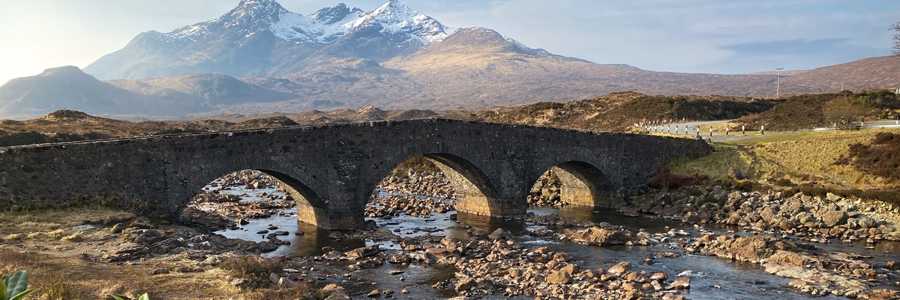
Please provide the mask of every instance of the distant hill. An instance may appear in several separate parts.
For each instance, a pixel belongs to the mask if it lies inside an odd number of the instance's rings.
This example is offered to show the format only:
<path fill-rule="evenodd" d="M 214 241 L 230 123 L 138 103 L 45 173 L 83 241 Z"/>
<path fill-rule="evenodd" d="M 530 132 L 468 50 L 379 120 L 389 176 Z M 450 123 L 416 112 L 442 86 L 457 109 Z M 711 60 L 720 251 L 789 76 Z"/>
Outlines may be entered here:
<path fill-rule="evenodd" d="M 120 80 L 108 82 L 100 81 L 75 67 L 61 67 L 47 70 L 36 76 L 15 79 L 0 87 L 0 116 L 15 117 L 31 117 L 63 109 L 75 109 L 95 114 L 123 116 L 156 117 L 181 117 L 195 113 L 213 111 L 220 108 L 247 103 L 266 103 L 293 99 L 294 95 L 271 90 L 245 82 L 227 75 L 213 74 L 202 74 L 150 79 L 141 81 L 129 80 Z"/>
<path fill-rule="evenodd" d="M 893 56 L 874 57 L 836 65 L 823 67 L 803 72 L 786 77 L 784 83 L 785 91 L 791 95 L 815 92 L 838 92 L 842 89 L 861 91 L 861 90 L 894 89 L 900 87 L 900 55 Z"/>
<path fill-rule="evenodd" d="M 209 108 L 244 103 L 261 103 L 288 100 L 296 96 L 290 94 L 271 90 L 245 82 L 231 76 L 219 74 L 197 74 L 191 75 L 156 78 L 144 80 L 121 80 L 109 81 L 114 85 L 133 92 L 145 95 L 167 97 L 174 95 L 183 95 L 187 98 L 191 97 L 202 100 L 198 104 Z"/>
<path fill-rule="evenodd" d="M 74 67 L 62 67 L 47 70 L 36 76 L 15 79 L 0 87 L 0 115 L 9 116 L 29 116 L 38 115 L 61 109 L 76 109 L 101 114 L 136 114 L 155 115 L 178 114 L 195 111 L 199 109 L 195 104 L 187 101 L 180 95 L 162 95 L 158 97 L 152 97 L 132 92 L 98 80 Z"/>

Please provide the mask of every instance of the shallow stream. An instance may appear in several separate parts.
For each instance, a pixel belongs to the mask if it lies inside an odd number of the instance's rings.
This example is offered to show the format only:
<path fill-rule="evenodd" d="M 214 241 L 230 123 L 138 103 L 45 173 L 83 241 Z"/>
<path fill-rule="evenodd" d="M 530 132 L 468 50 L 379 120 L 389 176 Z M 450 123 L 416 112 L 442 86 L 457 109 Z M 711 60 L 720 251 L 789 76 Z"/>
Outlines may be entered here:
<path fill-rule="evenodd" d="M 467 235 L 466 227 L 470 226 L 488 232 L 498 228 L 503 228 L 513 233 L 520 242 L 527 247 L 538 247 L 545 246 L 568 253 L 581 268 L 604 268 L 621 261 L 628 261 L 639 269 L 647 271 L 664 271 L 672 277 L 683 272 L 691 274 L 691 288 L 687 296 L 692 299 L 842 299 L 838 297 L 814 297 L 799 293 L 787 287 L 789 280 L 766 273 L 759 265 L 736 263 L 709 256 L 683 255 L 672 258 L 657 257 L 650 266 L 644 263 L 644 259 L 660 252 L 671 252 L 682 253 L 678 246 L 663 243 L 653 246 L 620 246 L 599 248 L 562 241 L 541 239 L 527 234 L 529 226 L 539 226 L 522 222 L 499 222 L 461 216 L 454 218 L 455 213 L 445 213 L 426 218 L 403 216 L 387 219 L 372 219 L 379 227 L 390 231 L 402 238 L 425 236 Z M 295 210 L 288 210 L 271 218 L 253 220 L 242 228 L 217 232 L 227 237 L 256 241 L 263 241 L 265 236 L 256 233 L 272 225 L 292 234 L 281 238 L 292 243 L 264 256 L 306 256 L 321 254 L 322 247 L 330 247 L 339 250 L 349 250 L 367 245 L 378 245 L 383 249 L 398 249 L 397 241 L 383 240 L 337 240 L 314 228 L 298 225 Z M 376 288 L 398 291 L 405 288 L 411 292 L 405 295 L 395 293 L 395 298 L 423 299 L 428 298 L 445 298 L 453 295 L 431 288 L 433 283 L 453 276 L 453 269 L 414 265 L 404 268 L 402 274 L 388 275 L 396 266 L 385 263 L 383 267 L 359 271 L 354 277 L 373 283 L 372 286 L 349 288 L 358 291 L 366 291 Z M 636 232 L 642 229 L 651 233 L 661 233 L 673 230 L 697 234 L 697 228 L 679 222 L 655 218 L 625 216 L 614 212 L 537 208 L 528 211 L 536 216 L 557 215 L 569 221 L 578 222 L 607 223 L 626 227 Z M 882 243 L 876 248 L 867 248 L 863 245 L 836 242 L 818 245 L 823 251 L 836 252 L 845 252 L 874 257 L 876 262 L 897 258 L 898 243 Z M 724 232 L 726 228 L 716 228 L 710 230 Z M 298 230 L 303 235 L 295 235 Z"/>

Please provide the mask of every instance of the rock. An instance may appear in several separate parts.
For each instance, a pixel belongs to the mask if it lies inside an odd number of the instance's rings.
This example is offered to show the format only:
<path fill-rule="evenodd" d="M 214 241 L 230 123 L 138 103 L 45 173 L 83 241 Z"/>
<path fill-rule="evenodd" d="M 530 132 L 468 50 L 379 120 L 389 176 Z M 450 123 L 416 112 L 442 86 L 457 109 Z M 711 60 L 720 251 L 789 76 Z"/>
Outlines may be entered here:
<path fill-rule="evenodd" d="M 118 234 L 123 232 L 125 228 L 125 225 L 121 223 L 116 223 L 110 228 L 111 233 Z"/>
<path fill-rule="evenodd" d="M 472 278 L 466 277 L 463 278 L 458 280 L 455 289 L 456 292 L 460 292 L 465 291 L 475 286 L 476 282 Z"/>
<path fill-rule="evenodd" d="M 666 293 L 662 298 L 664 300 L 683 300 L 685 299 L 683 295 L 679 294 Z"/>
<path fill-rule="evenodd" d="M 638 287 L 634 284 L 629 282 L 621 285 L 621 289 L 624 293 L 626 299 L 632 299 L 636 298 L 636 295 L 639 291 Z"/>
<path fill-rule="evenodd" d="M 841 210 L 827 210 L 827 211 L 820 213 L 819 216 L 826 226 L 831 227 L 844 224 L 847 220 L 847 215 L 845 211 Z"/>
<path fill-rule="evenodd" d="M 620 262 L 610 267 L 607 271 L 607 273 L 617 276 L 619 276 L 623 274 L 629 270 L 631 266 L 629 262 Z"/>
<path fill-rule="evenodd" d="M 670 289 L 689 289 L 690 287 L 690 277 L 686 276 L 678 276 L 669 286 Z"/>
<path fill-rule="evenodd" d="M 783 212 L 789 215 L 793 215 L 802 211 L 803 205 L 802 201 L 795 197 L 793 197 L 786 200 L 780 208 L 782 212 Z"/>
<path fill-rule="evenodd" d="M 776 219 L 777 215 L 775 211 L 772 207 L 768 206 L 767 206 L 759 213 L 761 220 L 767 224 L 777 224 Z"/>
<path fill-rule="evenodd" d="M 361 247 L 345 252 L 344 255 L 347 258 L 353 260 L 370 257 L 376 255 L 379 251 L 377 247 Z"/>
<path fill-rule="evenodd" d="M 667 273 L 663 272 L 654 272 L 649 278 L 650 280 L 657 281 L 665 281 L 668 277 Z"/>
<path fill-rule="evenodd" d="M 111 262 L 116 262 L 131 261 L 136 260 L 149 253 L 149 249 L 145 246 L 133 243 L 126 243 L 117 247 L 117 249 L 114 249 L 112 254 L 104 255 L 104 259 Z"/>
<path fill-rule="evenodd" d="M 614 245 L 622 245 L 631 240 L 632 236 L 631 233 L 623 230 L 610 229 L 597 226 L 594 226 L 583 230 L 565 230 L 562 235 L 567 239 L 568 239 L 580 244 L 597 246 Z"/>
<path fill-rule="evenodd" d="M 766 259 L 766 268 L 769 268 L 769 266 L 781 266 L 800 267 L 804 267 L 808 261 L 813 260 L 804 255 L 799 254 L 795 252 L 782 250 L 778 250 L 776 253 Z"/>
<path fill-rule="evenodd" d="M 375 289 L 371 291 L 367 294 L 367 297 L 372 298 L 376 298 L 380 296 L 381 296 L 382 292 L 378 289 Z"/>
<path fill-rule="evenodd" d="M 561 269 L 553 272 L 546 278 L 548 283 L 556 285 L 568 284 L 571 279 L 571 273 Z"/>
<path fill-rule="evenodd" d="M 725 235 L 721 235 L 708 242 L 698 241 L 694 243 L 699 243 L 696 248 L 702 248 L 703 252 L 717 256 L 734 260 L 747 262 L 758 263 L 779 249 L 788 250 L 793 247 L 787 243 L 758 235 L 745 237 L 737 237 Z"/>
<path fill-rule="evenodd" d="M 488 235 L 488 238 L 494 240 L 504 239 L 508 239 L 510 236 L 508 232 L 501 228 L 498 228 Z"/>
<path fill-rule="evenodd" d="M 881 300 L 900 299 L 900 291 L 896 290 L 884 289 L 875 289 L 870 291 L 867 291 L 860 295 L 859 299 Z"/>
<path fill-rule="evenodd" d="M 267 253 L 275 251 L 281 246 L 280 243 L 269 240 L 265 241 L 264 241 L 257 243 L 257 249 L 262 253 Z"/>
<path fill-rule="evenodd" d="M 347 294 L 344 288 L 336 284 L 329 284 L 322 288 L 321 292 L 325 297 L 326 300 L 349 300 L 351 299 Z"/>
<path fill-rule="evenodd" d="M 166 274 L 170 273 L 170 270 L 166 268 L 157 268 L 153 270 L 152 270 L 150 274 L 153 275 L 159 275 Z"/>
<path fill-rule="evenodd" d="M 22 240 L 26 236 L 23 234 L 9 234 L 3 238 L 4 241 L 8 241 L 9 242 Z"/>
<path fill-rule="evenodd" d="M 128 241 L 139 244 L 151 244 L 158 241 L 162 240 L 164 238 L 164 234 L 161 231 L 152 229 L 137 229 L 126 233 L 127 235 L 125 239 Z"/>
<path fill-rule="evenodd" d="M 48 238 L 58 240 L 65 236 L 65 231 L 62 229 L 58 229 L 46 233 L 46 235 Z"/>

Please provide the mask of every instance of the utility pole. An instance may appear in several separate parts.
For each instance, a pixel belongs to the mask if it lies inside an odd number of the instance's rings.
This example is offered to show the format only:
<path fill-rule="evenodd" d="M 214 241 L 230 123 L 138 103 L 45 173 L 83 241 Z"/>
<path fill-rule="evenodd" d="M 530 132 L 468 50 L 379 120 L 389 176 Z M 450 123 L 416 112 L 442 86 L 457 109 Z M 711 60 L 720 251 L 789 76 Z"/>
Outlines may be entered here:
<path fill-rule="evenodd" d="M 776 68 L 776 80 L 777 84 L 776 93 L 776 99 L 780 99 L 780 89 L 781 91 L 780 77 L 781 71 L 785 70 L 782 68 Z"/>

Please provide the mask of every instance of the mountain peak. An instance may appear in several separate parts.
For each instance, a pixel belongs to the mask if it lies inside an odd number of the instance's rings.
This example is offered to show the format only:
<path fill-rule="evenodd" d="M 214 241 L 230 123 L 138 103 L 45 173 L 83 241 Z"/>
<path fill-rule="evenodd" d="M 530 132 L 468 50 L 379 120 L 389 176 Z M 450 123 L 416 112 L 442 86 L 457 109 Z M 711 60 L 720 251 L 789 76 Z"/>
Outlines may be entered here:
<path fill-rule="evenodd" d="M 324 24 L 334 24 L 345 19 L 352 14 L 361 14 L 364 12 L 360 9 L 343 3 L 339 3 L 334 6 L 323 8 L 319 10 L 312 15 L 317 22 Z"/>
<path fill-rule="evenodd" d="M 290 12 L 274 0 L 241 0 L 237 7 L 236 7 L 218 20 L 224 23 L 225 28 L 237 27 L 244 31 L 254 32 L 260 29 L 267 28 L 280 20 L 281 16 Z"/>
<path fill-rule="evenodd" d="M 352 24 L 352 28 L 357 29 L 365 29 L 375 26 L 380 27 L 382 32 L 390 33 L 403 32 L 411 33 L 425 44 L 441 41 L 448 36 L 447 29 L 444 25 L 431 17 L 420 13 L 412 9 L 401 0 L 389 0 L 371 12 L 367 14 Z"/>
<path fill-rule="evenodd" d="M 61 66 L 63 67 L 50 68 L 43 71 L 39 76 L 43 76 L 45 77 L 51 76 L 82 75 L 87 75 L 83 72 L 78 67 L 72 66 Z"/>
<path fill-rule="evenodd" d="M 400 14 L 407 14 L 414 15 L 418 13 L 409 8 L 409 6 L 405 4 L 402 0 L 389 0 L 372 12 L 375 14 L 393 13 Z"/>
<path fill-rule="evenodd" d="M 284 7 L 279 4 L 276 0 L 241 0 L 236 8 L 231 11 L 258 11 L 269 12 L 273 11 L 278 12 L 282 12 L 287 11 Z"/>

